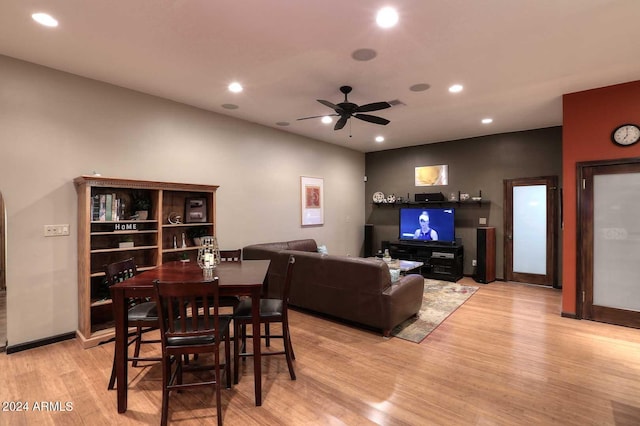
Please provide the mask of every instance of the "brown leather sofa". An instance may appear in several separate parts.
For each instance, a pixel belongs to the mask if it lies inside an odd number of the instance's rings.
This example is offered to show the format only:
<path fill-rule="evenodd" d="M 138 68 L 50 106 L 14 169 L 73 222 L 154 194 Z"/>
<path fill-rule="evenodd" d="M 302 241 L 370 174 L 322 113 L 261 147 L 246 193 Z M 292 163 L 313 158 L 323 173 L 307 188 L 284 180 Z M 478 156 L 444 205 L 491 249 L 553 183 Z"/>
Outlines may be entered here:
<path fill-rule="evenodd" d="M 243 248 L 243 259 L 271 259 L 271 264 L 268 271 L 266 292 L 267 296 L 282 288 L 288 258 L 292 253 L 296 259 L 290 296 L 290 304 L 294 306 L 381 330 L 384 336 L 388 336 L 394 327 L 419 312 L 422 303 L 424 280 L 421 275 L 405 275 L 392 285 L 388 267 L 382 260 L 318 254 L 315 239 L 300 240 L 250 245 Z"/>

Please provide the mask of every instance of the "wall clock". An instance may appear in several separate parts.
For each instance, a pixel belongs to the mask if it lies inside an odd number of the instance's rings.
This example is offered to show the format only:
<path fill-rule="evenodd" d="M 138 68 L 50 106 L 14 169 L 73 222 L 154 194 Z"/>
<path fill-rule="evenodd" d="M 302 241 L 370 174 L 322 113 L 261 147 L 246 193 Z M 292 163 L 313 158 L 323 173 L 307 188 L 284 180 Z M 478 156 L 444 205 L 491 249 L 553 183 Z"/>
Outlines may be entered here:
<path fill-rule="evenodd" d="M 611 137 L 612 142 L 618 145 L 624 146 L 628 146 L 632 145 L 636 143 L 640 140 L 640 126 L 633 124 L 624 124 L 619 126 L 612 132 Z"/>

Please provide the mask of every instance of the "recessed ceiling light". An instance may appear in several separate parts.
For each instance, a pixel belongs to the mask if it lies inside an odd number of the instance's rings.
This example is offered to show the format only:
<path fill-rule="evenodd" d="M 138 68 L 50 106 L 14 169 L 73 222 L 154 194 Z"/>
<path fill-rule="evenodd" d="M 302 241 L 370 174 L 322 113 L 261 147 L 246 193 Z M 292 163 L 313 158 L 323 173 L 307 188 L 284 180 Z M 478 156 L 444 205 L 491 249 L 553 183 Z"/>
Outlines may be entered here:
<path fill-rule="evenodd" d="M 386 139 L 382 136 L 376 136 L 375 141 L 379 143 L 384 141 Z"/>
<path fill-rule="evenodd" d="M 234 82 L 230 84 L 229 83 L 228 90 L 234 93 L 238 93 L 243 91 L 243 88 L 241 84 L 237 82 Z"/>
<path fill-rule="evenodd" d="M 232 104 L 222 104 L 221 106 L 226 109 L 230 110 L 234 110 L 239 108 L 238 105 Z"/>
<path fill-rule="evenodd" d="M 333 119 L 329 116 L 323 116 L 321 120 L 323 122 L 321 123 L 327 124 L 332 123 Z"/>
<path fill-rule="evenodd" d="M 448 90 L 452 93 L 458 93 L 462 91 L 463 90 L 463 86 L 459 84 L 455 84 L 451 86 L 450 86 Z"/>
<path fill-rule="evenodd" d="M 493 122 L 493 119 L 491 118 L 484 118 L 480 121 L 484 124 L 489 124 Z"/>
<path fill-rule="evenodd" d="M 384 7 L 378 11 L 376 17 L 376 21 L 378 25 L 382 28 L 390 28 L 396 25 L 399 19 L 397 11 L 391 7 Z"/>
<path fill-rule="evenodd" d="M 429 89 L 430 87 L 430 85 L 425 83 L 421 83 L 419 84 L 415 84 L 411 86 L 410 86 L 409 90 L 412 91 L 416 92 L 425 91 Z"/>
<path fill-rule="evenodd" d="M 375 50 L 367 48 L 362 48 L 354 51 L 351 56 L 354 60 L 361 61 L 368 61 L 373 59 L 377 56 L 377 52 Z"/>
<path fill-rule="evenodd" d="M 48 14 L 44 13 L 36 13 L 32 14 L 32 19 L 33 19 L 40 24 L 49 27 L 57 27 L 58 25 L 58 21 Z"/>

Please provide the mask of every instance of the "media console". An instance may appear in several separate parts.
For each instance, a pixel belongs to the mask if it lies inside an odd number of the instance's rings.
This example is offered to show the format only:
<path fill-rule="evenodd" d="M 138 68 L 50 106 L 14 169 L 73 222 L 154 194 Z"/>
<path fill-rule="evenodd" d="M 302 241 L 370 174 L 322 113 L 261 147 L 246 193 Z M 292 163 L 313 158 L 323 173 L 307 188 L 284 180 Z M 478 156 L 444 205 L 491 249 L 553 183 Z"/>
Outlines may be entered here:
<path fill-rule="evenodd" d="M 463 246 L 454 244 L 448 245 L 441 243 L 425 242 L 398 241 L 389 243 L 389 249 L 391 257 L 397 259 L 416 261 L 424 262 L 420 273 L 426 278 L 437 279 L 456 282 L 463 277 Z"/>

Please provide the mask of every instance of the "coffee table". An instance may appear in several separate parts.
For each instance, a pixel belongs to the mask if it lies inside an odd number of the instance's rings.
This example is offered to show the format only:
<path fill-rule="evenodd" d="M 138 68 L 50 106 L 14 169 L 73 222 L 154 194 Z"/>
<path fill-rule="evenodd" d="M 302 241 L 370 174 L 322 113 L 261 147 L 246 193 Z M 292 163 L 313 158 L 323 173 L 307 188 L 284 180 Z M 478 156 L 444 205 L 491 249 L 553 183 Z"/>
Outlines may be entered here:
<path fill-rule="evenodd" d="M 399 269 L 401 274 L 404 275 L 411 273 L 420 273 L 420 269 L 424 264 L 424 262 L 395 259 L 388 263 L 389 268 Z"/>
<path fill-rule="evenodd" d="M 415 273 L 420 274 L 420 268 L 425 264 L 422 262 L 397 259 L 393 259 L 393 260 L 387 263 L 390 269 L 399 269 L 401 274 L 401 275 L 405 275 L 409 273 Z M 374 259 L 383 260 L 382 258 L 376 257 L 371 257 Z"/>

